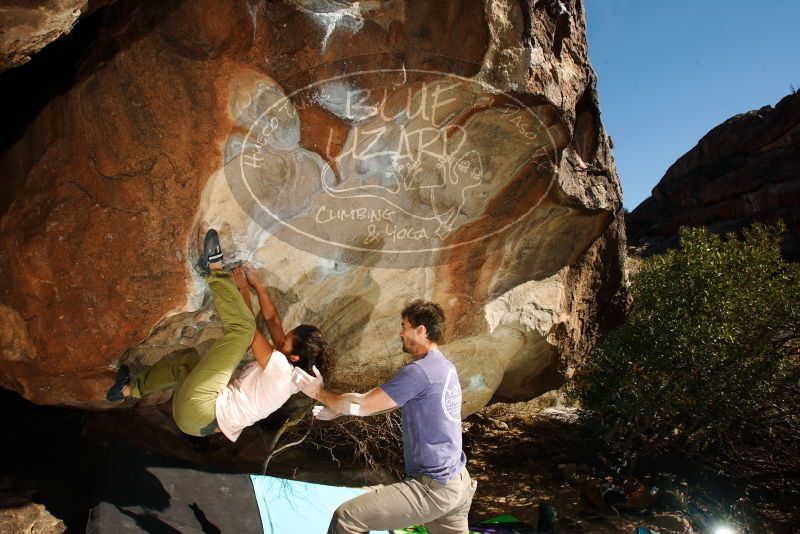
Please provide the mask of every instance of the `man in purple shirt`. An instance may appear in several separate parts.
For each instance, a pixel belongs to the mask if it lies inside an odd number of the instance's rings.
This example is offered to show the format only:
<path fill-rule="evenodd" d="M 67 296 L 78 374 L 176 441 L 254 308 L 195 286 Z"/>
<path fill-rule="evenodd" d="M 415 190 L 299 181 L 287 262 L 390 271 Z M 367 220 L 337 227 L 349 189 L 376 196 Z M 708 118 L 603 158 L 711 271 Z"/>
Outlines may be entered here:
<path fill-rule="evenodd" d="M 475 488 L 465 467 L 466 459 L 462 449 L 461 410 L 462 395 L 456 369 L 437 347 L 444 327 L 444 314 L 439 304 L 418 300 L 408 305 L 402 312 L 402 328 L 400 334 L 404 351 L 413 355 L 415 361 L 403 367 L 396 375 L 380 386 L 365 393 L 336 393 L 325 388 L 320 375 L 314 367 L 314 377 L 296 368 L 293 378 L 302 392 L 324 404 L 315 408 L 314 413 L 318 419 L 329 420 L 344 414 L 365 417 L 400 407 L 402 412 L 403 442 L 406 476 L 401 482 L 380 488 L 345 502 L 334 512 L 328 533 L 366 533 L 372 530 L 392 530 L 422 524 L 432 533 L 468 533 L 468 513 Z"/>

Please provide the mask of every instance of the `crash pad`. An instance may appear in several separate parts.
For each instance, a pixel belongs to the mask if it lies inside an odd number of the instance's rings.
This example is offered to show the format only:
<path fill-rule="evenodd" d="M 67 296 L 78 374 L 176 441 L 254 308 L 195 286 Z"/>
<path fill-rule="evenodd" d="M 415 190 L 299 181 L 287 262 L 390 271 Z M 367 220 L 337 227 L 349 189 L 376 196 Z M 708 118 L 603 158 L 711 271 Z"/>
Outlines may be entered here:
<path fill-rule="evenodd" d="M 338 506 L 348 500 L 364 493 L 365 489 L 334 486 L 264 476 L 250 475 L 260 514 L 264 534 L 306 534 L 327 532 L 333 513 Z"/>

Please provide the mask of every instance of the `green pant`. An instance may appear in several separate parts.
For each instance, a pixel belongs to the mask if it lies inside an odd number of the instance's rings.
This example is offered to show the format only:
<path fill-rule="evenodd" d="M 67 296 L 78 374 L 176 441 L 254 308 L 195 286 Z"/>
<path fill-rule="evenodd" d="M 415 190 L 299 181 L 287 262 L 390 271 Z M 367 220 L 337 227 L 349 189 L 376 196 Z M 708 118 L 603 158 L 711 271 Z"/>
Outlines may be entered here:
<path fill-rule="evenodd" d="M 253 339 L 255 331 L 255 319 L 240 293 L 231 275 L 222 271 L 214 270 L 206 279 L 212 292 L 214 307 L 223 327 L 224 335 L 215 341 L 208 351 L 201 356 L 194 350 L 159 362 L 148 370 L 134 375 L 130 383 L 132 396 L 138 398 L 165 388 L 176 386 L 172 401 L 173 417 L 177 425 L 184 433 L 195 436 L 207 435 L 213 432 L 216 426 L 215 406 L 218 395 L 227 385 Z"/>

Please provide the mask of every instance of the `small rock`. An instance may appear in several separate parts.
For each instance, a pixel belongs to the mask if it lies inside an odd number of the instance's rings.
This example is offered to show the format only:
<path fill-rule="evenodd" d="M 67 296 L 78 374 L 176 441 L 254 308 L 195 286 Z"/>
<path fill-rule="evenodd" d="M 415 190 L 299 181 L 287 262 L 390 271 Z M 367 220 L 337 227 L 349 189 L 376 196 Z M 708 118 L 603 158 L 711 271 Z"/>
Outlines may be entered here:
<path fill-rule="evenodd" d="M 193 326 L 185 326 L 181 331 L 181 337 L 184 338 L 192 338 L 196 335 L 197 331 L 197 329 Z"/>
<path fill-rule="evenodd" d="M 671 533 L 692 533 L 696 532 L 687 518 L 678 512 L 664 512 L 652 516 L 648 521 L 652 529 L 662 534 Z"/>
<path fill-rule="evenodd" d="M 586 482 L 589 478 L 589 474 L 583 473 L 579 473 L 574 476 L 574 482 L 577 484 L 582 484 Z"/>
<path fill-rule="evenodd" d="M 63 521 L 53 516 L 42 504 L 34 503 L 30 503 L 19 507 L 0 510 L 0 532 L 4 533 L 21 532 L 25 532 L 41 534 L 60 534 L 66 531 L 66 527 Z"/>
<path fill-rule="evenodd" d="M 564 480 L 569 481 L 573 481 L 577 473 L 577 465 L 574 463 L 570 463 L 559 466 Z"/>
<path fill-rule="evenodd" d="M 540 415 L 552 418 L 561 421 L 569 423 L 573 423 L 577 421 L 578 417 L 577 409 L 564 407 L 550 407 L 543 410 Z"/>

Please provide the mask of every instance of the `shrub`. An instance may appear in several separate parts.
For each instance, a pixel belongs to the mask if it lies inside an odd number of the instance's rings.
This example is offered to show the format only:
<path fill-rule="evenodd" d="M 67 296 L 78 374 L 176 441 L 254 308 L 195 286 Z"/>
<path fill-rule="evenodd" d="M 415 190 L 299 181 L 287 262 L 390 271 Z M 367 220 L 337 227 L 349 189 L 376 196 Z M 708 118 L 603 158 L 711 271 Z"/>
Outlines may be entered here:
<path fill-rule="evenodd" d="M 796 449 L 800 439 L 800 423 L 796 414 L 800 377 L 800 265 L 786 262 L 780 255 L 780 235 L 786 231 L 782 223 L 774 227 L 756 225 L 743 232 L 743 238 L 714 236 L 703 229 L 681 229 L 681 248 L 647 259 L 632 279 L 633 306 L 628 320 L 587 356 L 572 386 L 572 394 L 582 403 L 584 420 L 601 435 L 618 465 L 632 472 L 640 459 L 671 454 L 716 466 L 740 463 L 747 458 L 746 448 L 771 443 L 782 450 L 775 452 L 797 472 L 798 462 Z"/>

